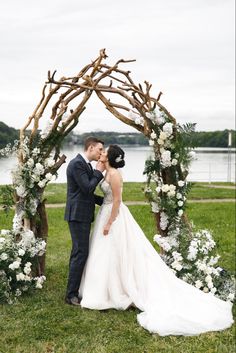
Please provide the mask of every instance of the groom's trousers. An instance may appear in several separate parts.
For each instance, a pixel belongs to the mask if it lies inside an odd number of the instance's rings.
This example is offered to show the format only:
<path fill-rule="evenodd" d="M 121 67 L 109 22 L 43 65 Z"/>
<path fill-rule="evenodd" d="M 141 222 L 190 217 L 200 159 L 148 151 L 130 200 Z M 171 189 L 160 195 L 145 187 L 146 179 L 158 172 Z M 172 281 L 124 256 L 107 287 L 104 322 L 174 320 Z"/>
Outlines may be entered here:
<path fill-rule="evenodd" d="M 89 249 L 89 239 L 90 233 L 91 223 L 82 222 L 74 221 L 69 221 L 68 223 L 71 235 L 72 241 L 72 248 L 70 257 L 69 268 L 69 275 L 67 289 L 67 298 L 77 297 L 83 272 L 88 255 Z"/>

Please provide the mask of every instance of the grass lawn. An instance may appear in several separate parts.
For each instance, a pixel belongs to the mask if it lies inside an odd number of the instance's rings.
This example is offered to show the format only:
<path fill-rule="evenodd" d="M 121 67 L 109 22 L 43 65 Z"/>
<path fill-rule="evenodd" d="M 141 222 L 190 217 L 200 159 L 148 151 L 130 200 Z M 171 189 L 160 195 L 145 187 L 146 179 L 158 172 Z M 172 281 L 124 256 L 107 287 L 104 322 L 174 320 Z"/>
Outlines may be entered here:
<path fill-rule="evenodd" d="M 232 186 L 232 183 L 227 183 L 229 184 L 224 183 L 221 188 L 213 189 L 215 188 L 210 188 L 201 183 L 195 183 L 192 188 L 189 195 L 189 199 L 209 199 L 214 198 L 212 199 L 235 198 L 235 189 L 224 189 L 223 186 Z M 146 201 L 143 191 L 146 183 L 136 182 L 124 182 L 123 199 L 125 201 Z M 56 203 L 65 202 L 66 198 L 66 184 L 58 184 L 54 183 L 48 185 L 45 191 L 45 196 L 47 199 L 47 203 Z M 98 188 L 97 193 L 102 194 Z"/>
<path fill-rule="evenodd" d="M 65 305 L 63 301 L 67 279 L 69 254 L 71 242 L 67 225 L 63 220 L 63 208 L 48 209 L 49 227 L 49 233 L 47 259 L 47 281 L 43 290 L 39 290 L 32 294 L 21 298 L 18 304 L 13 306 L 5 305 L 0 306 L 0 353 L 149 353 L 231 353 L 235 352 L 233 327 L 222 332 L 204 334 L 194 337 L 161 337 L 149 334 L 137 324 L 136 319 L 137 310 L 120 311 L 110 310 L 104 312 L 82 309 Z M 207 228 L 212 230 L 221 256 L 221 266 L 234 271 L 234 253 L 235 249 L 234 234 L 234 203 L 211 204 L 190 204 L 188 210 L 188 214 L 198 228 Z M 130 210 L 151 242 L 155 231 L 154 222 L 149 207 L 150 206 L 129 206 Z M 7 218 L 0 210 L 0 228 L 11 228 L 11 215 Z"/>

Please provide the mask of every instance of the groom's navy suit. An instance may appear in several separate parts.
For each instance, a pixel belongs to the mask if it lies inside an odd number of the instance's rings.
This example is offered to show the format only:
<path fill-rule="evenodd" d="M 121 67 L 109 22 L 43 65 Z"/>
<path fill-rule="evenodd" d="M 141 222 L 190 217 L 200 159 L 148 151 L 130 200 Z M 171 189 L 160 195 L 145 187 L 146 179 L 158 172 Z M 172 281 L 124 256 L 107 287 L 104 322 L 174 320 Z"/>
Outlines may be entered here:
<path fill-rule="evenodd" d="M 67 168 L 67 199 L 65 213 L 65 220 L 68 221 L 70 231 L 72 240 L 72 247 L 69 266 L 69 274 L 66 297 L 70 299 L 73 297 L 77 297 L 84 268 L 88 256 L 89 246 L 89 237 L 91 225 L 94 219 L 95 203 L 101 206 L 103 198 L 94 194 L 97 184 L 103 179 L 103 175 L 100 171 L 92 169 L 90 165 L 86 162 L 82 156 L 78 154 L 75 158 L 70 161 Z"/>

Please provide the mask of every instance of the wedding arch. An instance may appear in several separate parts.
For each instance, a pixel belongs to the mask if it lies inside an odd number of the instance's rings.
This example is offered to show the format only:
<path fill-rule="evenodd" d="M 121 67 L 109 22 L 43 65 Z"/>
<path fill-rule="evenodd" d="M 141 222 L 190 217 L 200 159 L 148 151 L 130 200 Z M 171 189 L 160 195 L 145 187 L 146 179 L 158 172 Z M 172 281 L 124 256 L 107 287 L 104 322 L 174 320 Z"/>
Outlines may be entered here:
<path fill-rule="evenodd" d="M 84 67 L 74 76 L 56 78 L 56 72 L 48 72 L 48 78 L 43 88 L 41 98 L 35 109 L 20 132 L 19 142 L 17 146 L 18 164 L 13 174 L 13 184 L 15 191 L 15 213 L 12 230 L 2 230 L 0 238 L 0 254 L 3 261 L 8 261 L 11 277 L 7 271 L 0 271 L 1 280 L 5 280 L 5 291 L 15 288 L 15 296 L 20 295 L 23 288 L 28 289 L 32 280 L 33 266 L 38 274 L 35 278 L 36 287 L 41 288 L 45 277 L 45 252 L 48 233 L 48 225 L 44 194 L 45 186 L 53 180 L 59 168 L 66 161 L 66 156 L 60 154 L 60 147 L 63 140 L 77 125 L 91 95 L 96 94 L 108 111 L 122 122 L 132 127 L 149 138 L 149 143 L 153 148 L 153 158 L 146 161 L 144 173 L 148 176 L 145 194 L 150 203 L 156 222 L 157 233 L 154 238 L 161 248 L 163 258 L 178 276 L 204 290 L 226 297 L 231 295 L 231 287 L 222 291 L 222 281 L 220 281 L 220 269 L 216 265 L 219 257 L 210 254 L 216 245 L 210 233 L 206 230 L 196 232 L 185 214 L 186 199 L 189 189 L 189 185 L 186 180 L 193 155 L 190 135 L 194 130 L 195 124 L 179 125 L 170 113 L 160 102 L 162 91 L 154 97 L 151 93 L 152 85 L 146 81 L 142 84 L 136 84 L 131 76 L 131 72 L 122 67 L 136 60 L 118 60 L 113 66 L 106 63 L 107 53 L 102 49 L 96 59 Z M 9 248 L 14 249 L 12 257 L 7 254 L 7 239 Z M 46 128 L 41 129 L 41 122 L 47 120 Z"/>

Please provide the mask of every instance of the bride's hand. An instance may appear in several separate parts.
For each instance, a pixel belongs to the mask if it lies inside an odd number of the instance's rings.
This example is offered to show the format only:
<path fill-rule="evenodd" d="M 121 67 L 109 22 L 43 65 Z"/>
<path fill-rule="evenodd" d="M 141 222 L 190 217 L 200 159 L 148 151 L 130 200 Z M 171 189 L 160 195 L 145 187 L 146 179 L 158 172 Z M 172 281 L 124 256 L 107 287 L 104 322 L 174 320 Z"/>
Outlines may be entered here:
<path fill-rule="evenodd" d="M 103 230 L 103 235 L 106 236 L 109 234 L 110 229 L 111 225 L 110 224 L 106 224 Z"/>

